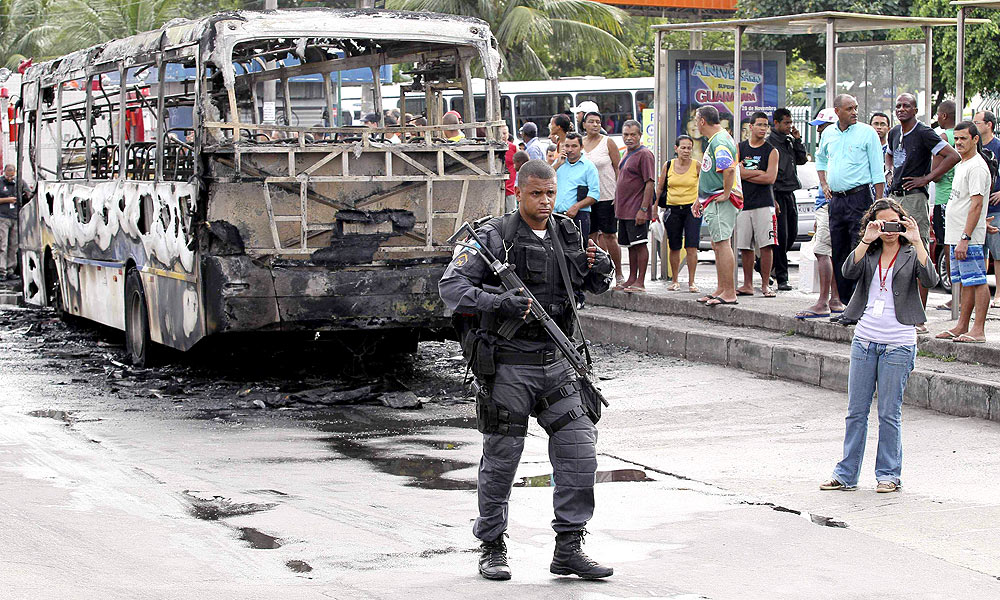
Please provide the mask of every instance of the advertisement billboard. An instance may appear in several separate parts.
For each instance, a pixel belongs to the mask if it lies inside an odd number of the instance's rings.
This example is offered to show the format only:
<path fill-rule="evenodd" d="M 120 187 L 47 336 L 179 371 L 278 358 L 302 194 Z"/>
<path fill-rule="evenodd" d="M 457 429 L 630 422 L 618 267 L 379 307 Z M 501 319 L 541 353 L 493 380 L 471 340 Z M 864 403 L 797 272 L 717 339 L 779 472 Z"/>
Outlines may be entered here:
<path fill-rule="evenodd" d="M 694 150 L 698 157 L 705 143 L 698 132 L 694 115 L 697 108 L 708 104 L 719 109 L 722 124 L 738 141 L 747 137 L 749 116 L 759 110 L 771 116 L 775 109 L 785 104 L 785 52 L 744 51 L 741 63 L 741 105 L 739 118 L 734 118 L 734 88 L 733 53 L 725 51 L 667 51 L 667 90 L 666 117 L 661 121 L 667 125 L 666 138 L 667 152 L 661 152 L 661 158 L 665 159 L 672 155 L 673 142 L 679 134 L 688 134 L 695 140 Z"/>

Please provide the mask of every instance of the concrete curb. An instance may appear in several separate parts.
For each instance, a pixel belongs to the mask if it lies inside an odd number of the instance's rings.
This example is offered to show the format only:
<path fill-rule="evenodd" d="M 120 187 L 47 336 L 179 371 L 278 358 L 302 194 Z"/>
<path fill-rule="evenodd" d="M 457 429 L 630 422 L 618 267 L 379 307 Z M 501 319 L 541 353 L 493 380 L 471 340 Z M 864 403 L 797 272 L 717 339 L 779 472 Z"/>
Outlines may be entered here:
<path fill-rule="evenodd" d="M 853 337 L 853 329 L 832 323 L 825 319 L 803 320 L 789 315 L 773 313 L 741 306 L 723 306 L 707 307 L 691 300 L 654 294 L 632 294 L 621 292 L 610 292 L 600 295 L 587 295 L 588 304 L 637 312 L 697 318 L 733 326 L 756 328 L 805 336 L 828 341 L 850 343 Z M 945 357 L 952 357 L 961 362 L 1000 367 L 1000 350 L 986 345 L 960 344 L 925 336 L 918 338 L 918 349 L 926 352 Z"/>
<path fill-rule="evenodd" d="M 689 326 L 672 327 L 668 325 L 638 323 L 628 315 L 600 314 L 585 312 L 580 315 L 582 327 L 592 342 L 623 345 L 636 350 L 713 364 L 728 366 L 751 372 L 814 385 L 835 391 L 846 392 L 850 358 L 845 354 L 831 355 L 821 349 L 794 348 L 783 345 L 775 340 L 754 338 L 751 330 L 745 335 L 725 334 Z M 910 374 L 903 403 L 956 416 L 981 418 L 1000 422 L 1000 384 L 954 375 L 925 370 L 918 367 Z"/>

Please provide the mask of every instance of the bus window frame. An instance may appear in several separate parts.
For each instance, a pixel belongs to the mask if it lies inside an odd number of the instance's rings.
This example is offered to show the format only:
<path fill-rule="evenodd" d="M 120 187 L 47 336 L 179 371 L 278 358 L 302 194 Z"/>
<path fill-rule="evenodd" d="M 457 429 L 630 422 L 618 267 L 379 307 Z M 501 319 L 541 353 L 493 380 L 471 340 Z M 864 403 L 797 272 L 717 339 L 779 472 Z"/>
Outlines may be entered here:
<path fill-rule="evenodd" d="M 530 97 L 534 98 L 539 97 L 551 97 L 555 98 L 564 97 L 569 99 L 567 109 L 574 107 L 574 95 L 569 92 L 543 92 L 541 93 L 520 93 L 512 95 L 513 99 L 514 113 L 517 122 L 523 121 L 525 122 L 530 121 L 534 122 L 538 128 L 538 137 L 548 138 L 549 134 L 549 130 L 548 123 L 552 116 L 561 113 L 556 112 L 552 112 L 547 115 L 536 115 L 529 118 L 524 116 L 518 103 L 521 98 Z M 544 117 L 544 124 L 540 124 L 535 120 Z"/>
<path fill-rule="evenodd" d="M 575 94 L 575 101 L 577 106 L 581 103 L 587 101 L 594 102 L 598 107 L 598 111 L 602 115 L 602 119 L 607 119 L 614 115 L 620 115 L 629 114 L 618 111 L 611 112 L 603 110 L 599 98 L 602 96 L 627 96 L 628 100 L 623 105 L 631 110 L 632 118 L 641 122 L 641 115 L 637 120 L 635 110 L 635 97 L 633 92 L 629 90 L 610 90 L 588 91 L 580 91 Z M 627 118 L 615 119 L 615 124 L 614 131 L 607 131 L 608 135 L 621 135 L 622 129 L 622 125 Z M 618 104 L 616 99 L 616 108 L 621 108 Z M 606 124 L 602 121 L 602 128 Z"/>

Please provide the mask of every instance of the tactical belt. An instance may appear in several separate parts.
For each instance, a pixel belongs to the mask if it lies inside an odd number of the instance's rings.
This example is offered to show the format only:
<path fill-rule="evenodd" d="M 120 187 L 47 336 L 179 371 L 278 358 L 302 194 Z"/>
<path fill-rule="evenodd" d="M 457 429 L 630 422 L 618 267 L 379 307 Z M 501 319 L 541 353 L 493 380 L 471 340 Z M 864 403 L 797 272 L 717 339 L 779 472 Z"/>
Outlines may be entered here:
<path fill-rule="evenodd" d="M 552 350 L 538 352 L 521 352 L 499 351 L 495 353 L 495 362 L 510 365 L 520 365 L 543 366 L 551 364 L 562 358 L 560 354 Z"/>

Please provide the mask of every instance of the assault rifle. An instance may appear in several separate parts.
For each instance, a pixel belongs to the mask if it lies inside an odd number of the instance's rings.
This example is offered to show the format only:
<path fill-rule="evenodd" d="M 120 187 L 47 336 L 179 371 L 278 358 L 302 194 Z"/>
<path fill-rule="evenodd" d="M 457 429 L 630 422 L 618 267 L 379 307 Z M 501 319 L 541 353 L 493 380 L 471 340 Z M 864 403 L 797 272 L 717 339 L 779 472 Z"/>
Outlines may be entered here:
<path fill-rule="evenodd" d="M 521 290 L 521 294 L 531 300 L 529 312 L 541 325 L 547 334 L 577 373 L 581 387 L 581 395 L 586 399 L 589 394 L 601 403 L 592 408 L 600 418 L 600 405 L 609 406 L 608 402 L 595 384 L 596 377 L 593 373 L 591 366 L 582 351 L 563 332 L 509 265 L 500 261 L 490 252 L 485 243 L 467 221 L 448 239 L 449 243 L 457 245 L 474 254 L 478 254 L 487 264 L 489 268 L 500 280 L 505 290 Z M 558 260 L 566 260 L 563 256 Z"/>

